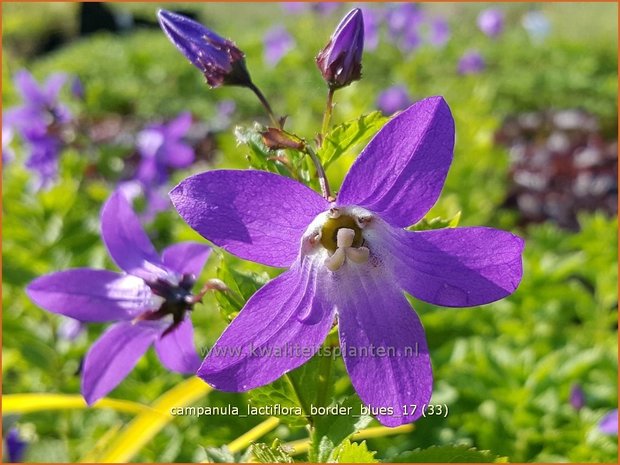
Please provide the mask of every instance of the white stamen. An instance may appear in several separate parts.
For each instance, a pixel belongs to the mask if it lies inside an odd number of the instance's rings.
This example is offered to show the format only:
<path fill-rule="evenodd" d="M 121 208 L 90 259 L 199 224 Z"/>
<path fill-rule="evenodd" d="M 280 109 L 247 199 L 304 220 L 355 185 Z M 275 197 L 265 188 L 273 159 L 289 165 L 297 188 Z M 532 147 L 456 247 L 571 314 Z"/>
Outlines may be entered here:
<path fill-rule="evenodd" d="M 340 217 L 341 215 L 341 211 L 337 208 L 334 207 L 329 210 L 329 216 L 334 219 Z"/>
<path fill-rule="evenodd" d="M 336 271 L 341 268 L 344 263 L 345 259 L 345 252 L 343 248 L 338 248 L 333 255 L 326 258 L 324 262 L 327 268 L 331 271 Z"/>
<path fill-rule="evenodd" d="M 363 247 L 355 248 L 350 247 L 345 249 L 345 253 L 347 258 L 354 262 L 359 264 L 367 262 L 369 258 L 369 250 L 367 247 Z"/>
<path fill-rule="evenodd" d="M 342 228 L 337 231 L 337 248 L 348 248 L 352 246 L 354 239 L 355 235 L 355 231 L 351 229 L 347 228 Z"/>

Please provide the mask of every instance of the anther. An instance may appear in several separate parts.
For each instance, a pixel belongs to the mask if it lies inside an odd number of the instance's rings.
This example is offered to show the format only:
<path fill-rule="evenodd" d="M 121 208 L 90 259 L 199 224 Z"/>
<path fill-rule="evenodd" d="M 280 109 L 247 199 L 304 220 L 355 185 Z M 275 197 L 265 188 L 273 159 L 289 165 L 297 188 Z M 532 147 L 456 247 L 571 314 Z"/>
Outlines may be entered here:
<path fill-rule="evenodd" d="M 340 209 L 333 207 L 334 208 L 330 208 L 329 213 L 330 218 L 337 218 L 341 216 L 341 212 Z"/>
<path fill-rule="evenodd" d="M 337 232 L 337 248 L 347 248 L 352 247 L 355 235 L 355 231 L 351 229 L 347 228 L 340 228 Z"/>

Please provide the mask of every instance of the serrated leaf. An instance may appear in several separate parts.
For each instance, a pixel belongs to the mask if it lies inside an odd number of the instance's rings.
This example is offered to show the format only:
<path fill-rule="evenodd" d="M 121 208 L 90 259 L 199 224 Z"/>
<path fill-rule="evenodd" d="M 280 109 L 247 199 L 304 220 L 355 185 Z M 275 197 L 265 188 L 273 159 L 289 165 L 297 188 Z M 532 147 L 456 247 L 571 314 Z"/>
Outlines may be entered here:
<path fill-rule="evenodd" d="M 300 427 L 307 423 L 306 419 L 303 415 L 303 409 L 301 406 L 296 393 L 286 376 L 283 376 L 272 383 L 252 390 L 248 392 L 249 400 L 250 404 L 255 407 L 272 407 L 278 405 L 283 410 L 298 410 L 302 415 L 273 415 L 281 419 L 281 421 L 291 427 Z"/>
<path fill-rule="evenodd" d="M 263 138 L 266 128 L 257 123 L 251 128 L 239 126 L 235 128 L 235 136 L 238 143 L 245 145 L 251 150 L 247 158 L 252 167 L 261 170 L 273 172 L 289 177 L 295 174 L 282 162 L 282 158 L 277 155 L 280 151 L 275 152 L 266 145 Z"/>
<path fill-rule="evenodd" d="M 353 443 L 346 439 L 342 444 L 335 449 L 327 461 L 329 463 L 378 463 L 379 461 L 374 457 L 377 452 L 368 450 L 365 440 L 360 443 Z"/>
<path fill-rule="evenodd" d="M 460 221 L 461 215 L 460 211 L 450 218 L 445 218 L 437 217 L 430 219 L 425 217 L 416 224 L 408 229 L 410 230 L 416 231 L 427 230 L 431 230 L 447 228 L 453 228 L 457 227 Z"/>
<path fill-rule="evenodd" d="M 356 148 L 366 144 L 387 121 L 389 119 L 381 114 L 382 113 L 377 111 L 369 114 L 364 115 L 357 119 L 343 123 L 335 127 L 326 135 L 321 148 L 318 154 L 324 165 L 325 169 L 340 157 Z"/>
<path fill-rule="evenodd" d="M 319 416 L 315 417 L 315 437 L 316 444 L 312 444 L 311 455 L 310 459 L 320 462 L 325 462 L 333 455 L 336 448 L 340 446 L 348 437 L 366 427 L 372 419 L 369 415 L 360 415 L 361 409 L 361 400 L 355 395 L 345 399 L 336 405 L 350 412 L 350 414 L 329 415 Z"/>
<path fill-rule="evenodd" d="M 404 452 L 391 459 L 390 462 L 399 463 L 408 463 L 412 462 L 417 463 L 492 463 L 505 461 L 504 458 L 485 450 L 480 450 L 466 446 L 456 446 L 448 445 L 446 446 L 432 446 L 428 448 Z"/>
<path fill-rule="evenodd" d="M 279 440 L 275 439 L 271 446 L 264 443 L 256 443 L 251 446 L 251 456 L 257 461 L 261 463 L 292 463 L 294 462 L 292 458 L 284 449 L 281 445 Z"/>

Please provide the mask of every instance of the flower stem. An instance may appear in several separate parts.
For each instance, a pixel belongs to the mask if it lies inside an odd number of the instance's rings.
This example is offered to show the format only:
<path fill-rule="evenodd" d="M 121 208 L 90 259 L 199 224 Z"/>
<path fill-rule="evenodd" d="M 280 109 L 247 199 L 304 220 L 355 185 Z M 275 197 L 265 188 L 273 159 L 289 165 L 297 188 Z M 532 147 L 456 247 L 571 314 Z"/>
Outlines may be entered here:
<path fill-rule="evenodd" d="M 410 424 L 407 424 L 392 428 L 383 426 L 367 428 L 352 435 L 351 440 L 358 440 L 381 437 L 407 433 L 414 430 L 414 425 Z M 291 450 L 291 455 L 298 455 L 309 451 L 311 443 L 307 438 L 286 443 L 282 446 L 286 449 Z"/>
<path fill-rule="evenodd" d="M 321 135 L 321 144 L 322 144 L 329 128 L 330 123 L 332 114 L 333 106 L 333 101 L 334 91 L 331 87 L 328 92 L 326 106 L 323 117 Z"/>
<path fill-rule="evenodd" d="M 257 97 L 265 109 L 269 116 L 273 124 L 281 129 L 282 129 L 282 125 L 276 117 L 268 101 L 264 95 L 258 87 L 251 81 L 248 86 L 254 93 Z"/>
<path fill-rule="evenodd" d="M 271 417 L 256 426 L 229 443 L 227 446 L 232 453 L 240 452 L 250 446 L 254 441 L 263 436 L 275 428 L 281 421 L 276 417 Z"/>
<path fill-rule="evenodd" d="M 309 155 L 313 162 L 317 171 L 317 175 L 321 189 L 322 194 L 329 202 L 331 198 L 331 192 L 328 180 L 324 168 L 321 163 L 315 151 L 307 144 L 305 147 L 305 152 Z"/>

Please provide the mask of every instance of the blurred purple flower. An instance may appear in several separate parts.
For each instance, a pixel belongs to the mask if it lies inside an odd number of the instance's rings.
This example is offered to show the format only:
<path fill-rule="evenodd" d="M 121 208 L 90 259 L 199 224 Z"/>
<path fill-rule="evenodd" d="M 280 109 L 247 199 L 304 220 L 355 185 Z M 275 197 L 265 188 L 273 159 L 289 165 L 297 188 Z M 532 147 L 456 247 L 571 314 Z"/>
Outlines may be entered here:
<path fill-rule="evenodd" d="M 248 86 L 252 83 L 245 64 L 245 55 L 232 41 L 225 39 L 196 21 L 181 15 L 165 10 L 160 9 L 157 14 L 160 25 L 169 39 L 186 58 L 203 73 L 209 86 L 213 88 L 225 85 Z"/>
<path fill-rule="evenodd" d="M 442 47 L 449 41 L 451 34 L 450 28 L 448 23 L 443 17 L 437 17 L 430 20 L 430 29 L 429 33 L 428 40 L 430 44 L 436 47 Z"/>
<path fill-rule="evenodd" d="M 104 270 L 84 268 L 67 270 L 46 275 L 36 279 L 27 286 L 27 294 L 38 305 L 51 312 L 67 316 L 83 322 L 115 322 L 92 346 L 85 357 L 82 381 L 82 393 L 89 406 L 112 390 L 126 377 L 149 347 L 153 344 L 160 360 L 165 367 L 174 372 L 194 374 L 200 361 L 193 342 L 193 329 L 188 313 L 199 299 L 190 292 L 210 253 L 210 249 L 205 245 L 188 242 L 173 245 L 165 249 L 161 256 L 157 253 L 134 212 L 122 193 L 117 191 L 107 201 L 101 212 L 102 237 L 111 257 L 124 272 L 120 273 Z"/>
<path fill-rule="evenodd" d="M 575 410 L 579 410 L 583 408 L 585 404 L 585 394 L 580 384 L 574 384 L 571 388 L 569 399 L 571 405 Z"/>
<path fill-rule="evenodd" d="M 61 136 L 62 127 L 71 121 L 72 116 L 68 108 L 59 102 L 59 94 L 68 77 L 64 74 L 52 74 L 41 87 L 27 70 L 22 70 L 16 73 L 14 81 L 23 101 L 22 105 L 8 109 L 3 116 L 3 131 L 7 129 L 19 134 L 29 149 L 29 156 L 26 162 L 27 168 L 39 174 L 39 187 L 46 187 L 56 178 L 58 169 L 58 159 L 63 143 Z"/>
<path fill-rule="evenodd" d="M 195 156 L 193 148 L 182 140 L 191 128 L 192 122 L 191 112 L 184 112 L 166 124 L 154 124 L 143 130 L 138 134 L 136 144 L 138 152 L 141 158 L 136 177 L 146 186 L 160 186 L 166 183 L 171 169 L 180 169 L 188 167 L 193 163 Z"/>
<path fill-rule="evenodd" d="M 68 318 L 63 318 L 63 320 L 59 326 L 57 332 L 58 337 L 65 340 L 72 341 L 76 339 L 85 331 L 85 325 L 81 322 L 75 319 L 66 317 Z"/>
<path fill-rule="evenodd" d="M 412 3 L 398 3 L 389 9 L 385 17 L 390 37 L 395 41 L 401 38 L 409 32 L 407 31 L 417 30 L 424 20 L 425 16 L 418 4 Z"/>
<path fill-rule="evenodd" d="M 478 51 L 474 50 L 469 50 L 464 53 L 459 60 L 457 69 L 459 74 L 464 75 L 473 74 L 477 74 L 483 71 L 486 67 L 486 63 L 483 57 Z"/>
<path fill-rule="evenodd" d="M 6 450 L 6 456 L 8 463 L 19 463 L 23 461 L 24 456 L 28 443 L 27 441 L 22 438 L 17 428 L 13 427 L 8 430 L 8 431 L 5 437 Z"/>
<path fill-rule="evenodd" d="M 71 93 L 74 97 L 80 100 L 84 100 L 85 98 L 85 91 L 83 83 L 79 77 L 75 76 L 71 81 L 71 88 L 70 86 Z"/>
<path fill-rule="evenodd" d="M 535 42 L 540 42 L 544 41 L 551 31 L 551 25 L 547 17 L 542 11 L 536 10 L 531 10 L 524 15 L 522 19 L 522 25 L 530 37 Z"/>
<path fill-rule="evenodd" d="M 311 5 L 311 9 L 320 15 L 324 16 L 328 16 L 336 12 L 340 8 L 340 4 L 337 2 L 312 2 Z"/>
<path fill-rule="evenodd" d="M 480 30 L 486 35 L 493 38 L 498 37 L 503 32 L 504 26 L 504 12 L 498 9 L 492 9 L 494 8 L 484 10 L 480 13 L 477 19 L 477 24 Z"/>
<path fill-rule="evenodd" d="M 287 13 L 292 14 L 300 14 L 308 10 L 308 2 L 299 1 L 297 2 L 281 2 L 281 6 Z"/>
<path fill-rule="evenodd" d="M 607 435 L 618 435 L 618 409 L 614 409 L 602 418 L 598 425 L 599 430 L 603 433 Z"/>
<path fill-rule="evenodd" d="M 283 26 L 276 26 L 267 31 L 264 37 L 264 58 L 268 65 L 273 67 L 291 50 L 295 47 L 295 43 L 293 38 Z"/>
<path fill-rule="evenodd" d="M 231 123 L 233 114 L 236 110 L 236 104 L 234 100 L 221 100 L 217 105 L 216 117 L 213 123 L 214 128 L 219 130 L 223 130 L 229 127 Z"/>
<path fill-rule="evenodd" d="M 452 228 L 428 231 L 411 231 L 403 229 L 423 218 L 439 198 L 452 160 L 454 143 L 454 121 L 447 103 L 440 97 L 431 97 L 416 103 L 390 120 L 363 150 L 347 174 L 335 201 L 328 201 L 309 188 L 289 178 L 257 170 L 212 170 L 185 179 L 169 195 L 182 218 L 204 237 L 240 258 L 288 269 L 257 291 L 220 337 L 198 371 L 199 376 L 217 389 L 235 392 L 246 391 L 271 382 L 310 359 L 321 346 L 337 315 L 344 363 L 361 401 L 373 407 L 393 407 L 393 414 L 376 416 L 383 425 L 394 426 L 415 421 L 423 412 L 404 411 L 403 405 L 428 403 L 432 392 L 432 369 L 423 327 L 402 291 L 433 304 L 454 307 L 482 305 L 510 295 L 521 281 L 523 240 L 508 232 L 485 227 Z M 368 350 L 370 346 L 392 348 L 385 357 Z"/>
<path fill-rule="evenodd" d="M 360 7 L 364 20 L 364 48 L 367 50 L 375 50 L 378 46 L 380 37 L 379 34 L 379 27 L 381 23 L 383 15 L 381 11 L 375 8 L 370 8 L 366 6 Z"/>
<path fill-rule="evenodd" d="M 362 57 L 364 42 L 364 22 L 361 10 L 357 8 L 350 11 L 340 22 L 325 48 L 319 52 L 316 58 L 316 62 L 323 77 L 329 86 L 333 90 L 346 86 L 361 78 Z"/>
<path fill-rule="evenodd" d="M 405 86 L 401 85 L 396 85 L 385 90 L 380 93 L 377 100 L 377 107 L 384 115 L 388 116 L 398 111 L 404 110 L 406 108 L 411 105 L 412 101 Z"/>
<path fill-rule="evenodd" d="M 3 125 L 2 130 L 2 164 L 4 165 L 8 163 L 14 159 L 14 155 L 13 151 L 10 146 L 13 140 L 14 135 L 14 131 L 12 127 Z"/>

